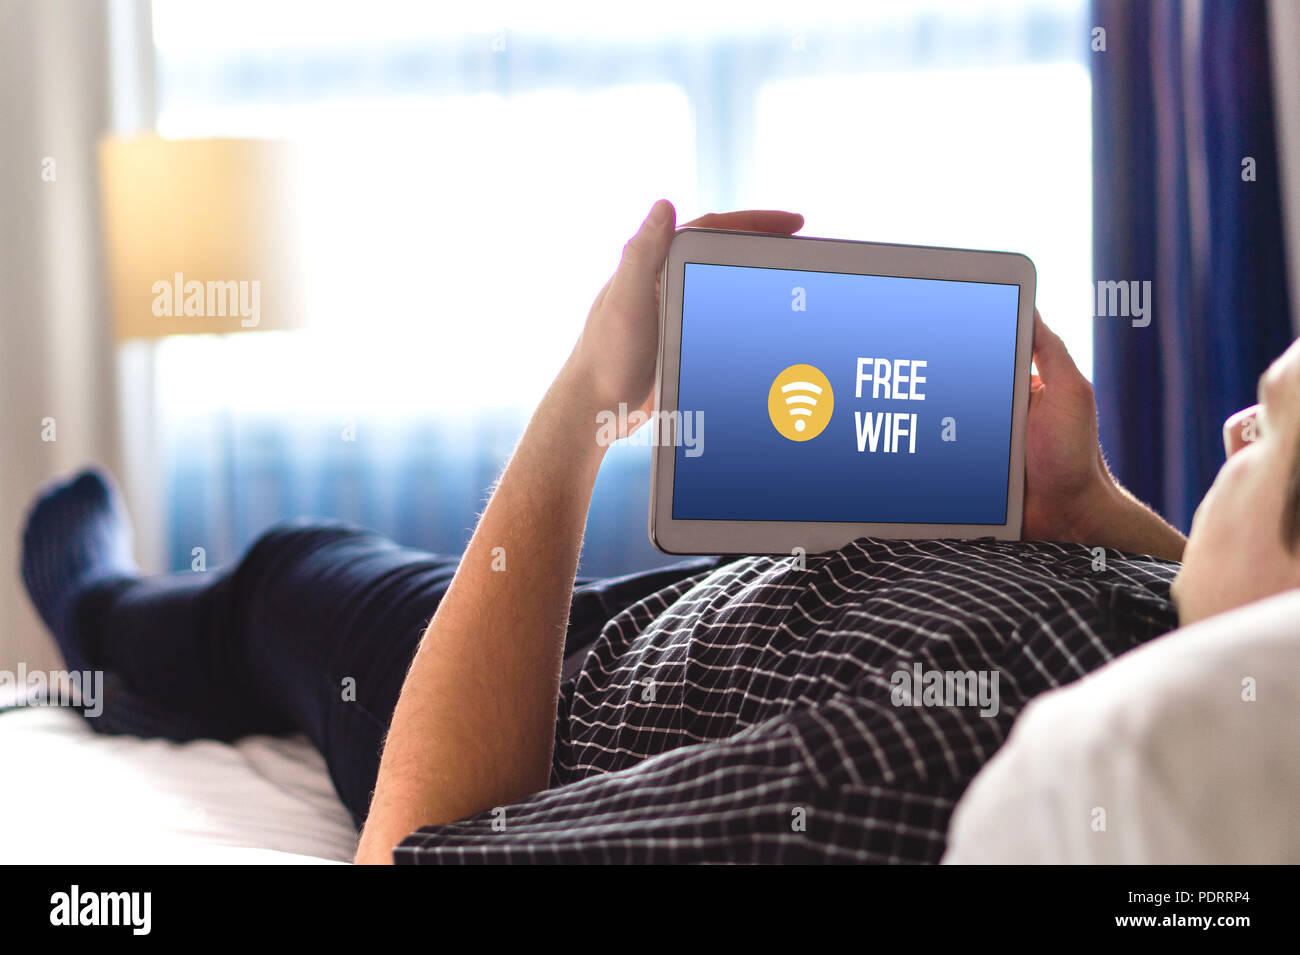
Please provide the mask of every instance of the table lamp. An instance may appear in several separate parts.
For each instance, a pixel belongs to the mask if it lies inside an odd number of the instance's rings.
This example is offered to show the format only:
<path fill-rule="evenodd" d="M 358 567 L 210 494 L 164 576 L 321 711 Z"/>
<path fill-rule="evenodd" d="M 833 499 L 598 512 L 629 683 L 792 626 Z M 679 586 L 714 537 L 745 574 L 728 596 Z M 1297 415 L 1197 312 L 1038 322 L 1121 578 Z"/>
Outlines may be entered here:
<path fill-rule="evenodd" d="M 151 135 L 106 138 L 99 143 L 100 189 L 109 304 L 119 349 L 119 394 L 124 487 L 136 521 L 137 553 L 143 567 L 165 567 L 157 403 L 167 397 L 156 394 L 156 340 L 175 335 L 214 334 L 224 343 L 236 332 L 295 329 L 305 325 L 306 285 L 300 220 L 300 168 L 298 150 L 287 142 L 261 139 L 167 139 Z M 228 412 L 223 420 L 228 431 L 233 429 Z"/>
<path fill-rule="evenodd" d="M 300 223 L 300 169 L 296 147 L 284 141 L 247 139 L 172 140 L 151 136 L 105 138 L 99 146 L 102 209 L 111 309 L 118 339 L 154 339 L 177 334 L 223 334 L 243 331 L 298 328 L 304 325 L 306 302 Z"/>

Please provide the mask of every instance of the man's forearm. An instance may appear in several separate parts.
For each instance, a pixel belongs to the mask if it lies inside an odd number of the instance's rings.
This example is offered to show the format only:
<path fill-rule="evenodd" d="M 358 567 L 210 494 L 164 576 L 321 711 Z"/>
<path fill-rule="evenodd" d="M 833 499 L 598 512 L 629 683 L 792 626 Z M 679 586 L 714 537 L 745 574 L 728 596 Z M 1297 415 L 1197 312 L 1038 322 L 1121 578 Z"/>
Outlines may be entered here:
<path fill-rule="evenodd" d="M 539 406 L 481 518 L 455 576 L 421 642 L 401 691 L 382 757 L 373 801 L 357 854 L 357 861 L 388 862 L 395 843 L 419 826 L 449 822 L 518 799 L 544 788 L 549 781 L 560 670 L 573 584 L 590 497 L 603 452 L 596 442 L 596 406 L 588 407 L 587 391 L 566 366 Z"/>
<path fill-rule="evenodd" d="M 1174 561 L 1181 561 L 1186 538 L 1155 512 L 1138 500 L 1107 473 L 1093 494 L 1088 496 L 1075 537 L 1080 543 L 1104 546 L 1133 553 L 1152 555 Z"/>

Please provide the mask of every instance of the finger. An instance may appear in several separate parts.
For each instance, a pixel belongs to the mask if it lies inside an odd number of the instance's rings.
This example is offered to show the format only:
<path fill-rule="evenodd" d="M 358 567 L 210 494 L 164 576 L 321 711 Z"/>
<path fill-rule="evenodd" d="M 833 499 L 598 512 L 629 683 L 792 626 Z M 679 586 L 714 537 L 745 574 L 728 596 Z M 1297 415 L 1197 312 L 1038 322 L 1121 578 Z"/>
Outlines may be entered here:
<path fill-rule="evenodd" d="M 1053 332 L 1042 319 L 1036 308 L 1034 318 L 1033 360 L 1038 369 L 1040 378 L 1044 383 L 1063 382 L 1082 378 L 1062 339 Z"/>
<path fill-rule="evenodd" d="M 655 203 L 636 234 L 625 244 L 621 260 L 605 296 L 606 300 L 617 295 L 626 295 L 651 297 L 670 244 L 674 235 L 675 210 L 670 202 L 661 199 Z"/>
<path fill-rule="evenodd" d="M 783 234 L 793 234 L 804 226 L 804 218 L 801 214 L 776 210 L 743 210 L 724 213 L 711 213 L 698 217 L 684 225 L 690 227 Z"/>

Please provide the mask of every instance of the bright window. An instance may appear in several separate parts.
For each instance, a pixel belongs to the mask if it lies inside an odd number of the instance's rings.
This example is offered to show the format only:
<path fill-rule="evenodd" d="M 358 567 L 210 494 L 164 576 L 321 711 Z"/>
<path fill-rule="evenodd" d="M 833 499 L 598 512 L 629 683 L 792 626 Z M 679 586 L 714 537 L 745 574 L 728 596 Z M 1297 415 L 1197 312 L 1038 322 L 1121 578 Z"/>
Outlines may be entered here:
<path fill-rule="evenodd" d="M 1090 98 L 1085 0 L 886 0 L 851 4 L 826 0 L 666 0 L 640 7 L 589 0 L 459 4 L 410 0 L 154 0 L 159 126 L 165 136 L 287 136 L 305 144 L 304 186 L 310 209 L 302 237 L 313 269 L 311 329 L 301 332 L 170 339 L 156 349 L 162 445 L 171 477 L 169 550 L 178 567 L 202 543 L 213 560 L 227 558 L 269 521 L 303 512 L 346 517 L 421 547 L 456 549 L 526 414 L 564 359 L 627 238 L 656 197 L 674 199 L 682 219 L 726 208 L 785 207 L 805 213 L 807 234 L 1015 250 L 1031 255 L 1038 268 L 1038 302 L 1086 370 L 1090 370 Z M 644 538 L 649 449 L 615 448 L 598 484 L 587 536 L 590 572 L 633 569 L 657 558 Z M 338 439 L 353 420 L 367 439 L 348 445 Z"/>
<path fill-rule="evenodd" d="M 1091 372 L 1091 317 L 1088 284 L 1091 274 L 1090 82 L 1086 68 L 1077 62 L 980 69 L 889 72 L 862 76 L 775 81 L 762 89 L 757 110 L 756 183 L 760 193 L 782 207 L 816 210 L 816 233 L 834 237 L 1015 251 L 1029 255 L 1038 269 L 1037 304 L 1045 319 L 1065 337 L 1080 367 Z"/>

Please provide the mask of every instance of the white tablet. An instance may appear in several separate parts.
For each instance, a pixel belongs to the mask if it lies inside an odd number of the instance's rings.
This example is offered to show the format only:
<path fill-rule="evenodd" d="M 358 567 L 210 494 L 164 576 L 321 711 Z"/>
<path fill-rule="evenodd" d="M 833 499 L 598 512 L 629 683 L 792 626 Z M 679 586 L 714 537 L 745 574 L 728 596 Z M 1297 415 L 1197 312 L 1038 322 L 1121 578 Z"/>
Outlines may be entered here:
<path fill-rule="evenodd" d="M 835 549 L 858 537 L 1019 539 L 1022 519 L 1025 444 L 1036 275 L 1032 261 L 1018 254 L 684 228 L 673 239 L 661 281 L 661 329 L 649 536 L 659 549 L 673 554 L 814 553 Z"/>

